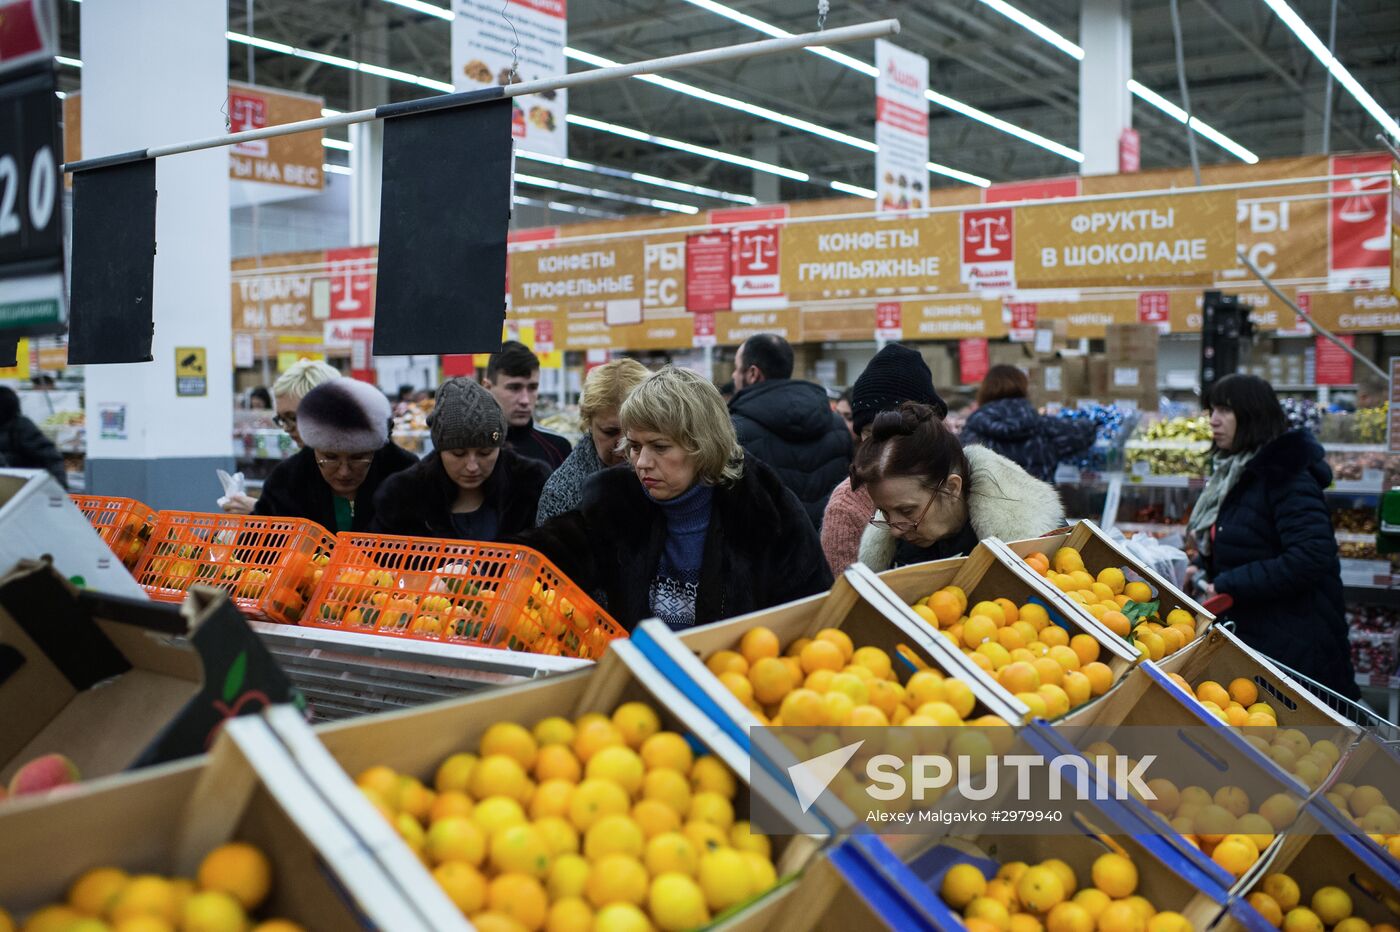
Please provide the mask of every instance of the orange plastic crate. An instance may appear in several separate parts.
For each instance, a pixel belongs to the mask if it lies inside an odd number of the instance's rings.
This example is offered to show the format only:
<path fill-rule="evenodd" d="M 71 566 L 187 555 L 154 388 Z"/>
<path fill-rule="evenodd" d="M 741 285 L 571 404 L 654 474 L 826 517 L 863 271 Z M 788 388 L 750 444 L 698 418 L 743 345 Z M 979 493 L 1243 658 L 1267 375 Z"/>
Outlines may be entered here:
<path fill-rule="evenodd" d="M 69 497 L 89 520 L 102 538 L 129 570 L 135 567 L 152 533 L 156 512 L 141 502 L 128 498 L 74 494 Z"/>
<path fill-rule="evenodd" d="M 340 533 L 334 554 L 301 624 L 587 659 L 600 657 L 610 640 L 627 636 L 623 628 L 538 552 L 524 547 L 488 543 L 350 533 Z"/>
<path fill-rule="evenodd" d="M 158 511 L 149 542 L 132 574 L 155 601 L 182 602 L 189 587 L 198 584 L 226 590 L 244 613 L 258 620 L 295 624 L 300 621 L 335 547 L 336 539 L 316 523 L 302 519 L 243 515 Z"/>

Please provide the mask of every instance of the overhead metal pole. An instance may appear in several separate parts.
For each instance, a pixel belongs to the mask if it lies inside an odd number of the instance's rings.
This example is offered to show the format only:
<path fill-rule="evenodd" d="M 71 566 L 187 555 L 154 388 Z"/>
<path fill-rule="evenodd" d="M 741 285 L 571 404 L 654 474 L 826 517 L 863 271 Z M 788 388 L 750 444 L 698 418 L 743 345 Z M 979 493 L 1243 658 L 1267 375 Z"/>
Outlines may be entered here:
<path fill-rule="evenodd" d="M 1326 68 L 1325 95 L 1323 113 L 1322 142 L 1322 151 L 1324 155 L 1330 155 L 1330 136 L 1333 90 L 1333 76 L 1331 68 Z M 1330 15 L 1329 38 L 1328 46 L 1329 54 L 1335 58 L 1336 24 L 1337 20 L 1337 0 L 1332 0 Z"/>
<path fill-rule="evenodd" d="M 1190 125 L 1193 118 L 1189 95 L 1184 62 L 1183 42 L 1178 0 L 1170 0 L 1170 11 L 1174 35 L 1175 55 L 1179 89 L 1182 99 L 1182 105 L 1187 118 L 1183 125 L 1186 130 L 1189 154 L 1196 186 L 1202 183 L 1194 130 Z"/>
<path fill-rule="evenodd" d="M 811 47 L 836 45 L 846 42 L 897 35 L 901 28 L 898 20 L 891 19 L 683 54 L 487 89 L 441 95 L 325 117 L 94 158 L 63 164 L 64 172 L 86 170 L 294 134 L 373 121 L 403 115 L 440 110 L 545 92 L 576 88 L 644 74 L 655 74 L 695 66 L 741 60 Z"/>

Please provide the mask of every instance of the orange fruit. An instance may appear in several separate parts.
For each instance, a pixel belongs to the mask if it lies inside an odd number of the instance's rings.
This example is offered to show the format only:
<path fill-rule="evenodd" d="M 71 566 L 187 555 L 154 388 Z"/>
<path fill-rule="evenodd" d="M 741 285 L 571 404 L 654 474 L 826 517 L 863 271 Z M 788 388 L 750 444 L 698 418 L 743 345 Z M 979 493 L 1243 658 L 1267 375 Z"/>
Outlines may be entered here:
<path fill-rule="evenodd" d="M 1213 861 L 1238 880 L 1258 859 L 1258 853 L 1251 842 L 1244 838 L 1236 839 L 1232 835 L 1216 845 L 1211 855 Z"/>
<path fill-rule="evenodd" d="M 1278 905 L 1285 914 L 1295 908 L 1301 900 L 1301 894 L 1300 889 L 1296 881 L 1286 874 L 1277 873 L 1266 876 L 1261 886 L 1263 892 L 1267 893 Z"/>
<path fill-rule="evenodd" d="M 435 865 L 451 861 L 459 861 L 477 866 L 483 863 L 488 843 L 487 833 L 476 823 L 463 815 L 440 820 L 430 827 L 425 838 L 424 852 L 430 862 Z"/>
<path fill-rule="evenodd" d="M 987 887 L 987 881 L 980 869 L 969 863 L 961 863 L 953 866 L 945 874 L 939 889 L 940 895 L 947 904 L 954 909 L 960 911 L 975 899 L 984 895 Z"/>
<path fill-rule="evenodd" d="M 638 749 L 646 739 L 660 732 L 661 724 L 657 712 L 644 702 L 635 701 L 622 704 L 612 713 L 611 721 L 621 734 L 628 747 Z"/>
<path fill-rule="evenodd" d="M 752 667 L 761 659 L 779 657 L 780 647 L 778 638 L 769 628 L 758 626 L 746 632 L 740 640 L 739 652 Z"/>
<path fill-rule="evenodd" d="M 975 648 L 996 636 L 998 626 L 993 618 L 986 615 L 974 615 L 969 618 L 967 622 L 963 624 L 961 638 L 964 645 L 969 648 Z"/>
<path fill-rule="evenodd" d="M 1061 686 L 1046 683 L 1042 685 L 1036 692 L 1045 700 L 1047 710 L 1046 714 L 1051 718 L 1057 718 L 1067 713 L 1071 706 L 1069 696 Z"/>
<path fill-rule="evenodd" d="M 799 657 L 806 646 L 813 642 L 813 638 L 800 637 L 790 643 L 784 652 L 784 656 Z"/>
<path fill-rule="evenodd" d="M 1283 912 L 1277 902 L 1268 894 L 1262 891 L 1256 891 L 1247 897 L 1248 904 L 1253 908 L 1268 922 L 1276 928 L 1281 927 L 1283 920 Z"/>
<path fill-rule="evenodd" d="M 1078 634 L 1070 637 L 1069 647 L 1077 656 L 1081 664 L 1086 664 L 1097 660 L 1100 654 L 1100 647 L 1097 641 L 1089 634 Z"/>
<path fill-rule="evenodd" d="M 1078 670 L 1082 664 L 1078 653 L 1068 646 L 1060 645 L 1051 646 L 1046 656 L 1058 663 L 1067 672 Z"/>
<path fill-rule="evenodd" d="M 463 913 L 468 915 L 480 911 L 485 904 L 487 895 L 487 881 L 475 867 L 462 861 L 452 861 L 438 865 L 433 871 L 433 877 L 452 901 Z"/>
<path fill-rule="evenodd" d="M 948 627 L 957 621 L 961 614 L 961 605 L 958 599 L 950 593 L 945 591 L 939 591 L 930 596 L 927 607 L 934 614 L 938 627 Z"/>
<path fill-rule="evenodd" d="M 1334 926 L 1351 916 L 1354 907 L 1350 895 L 1339 886 L 1325 886 L 1314 892 L 1310 902 L 1311 909 L 1326 926 Z"/>
<path fill-rule="evenodd" d="M 971 714 L 976 703 L 976 698 L 968 685 L 960 680 L 946 680 L 944 684 L 945 699 L 954 709 L 961 719 L 965 719 Z"/>
<path fill-rule="evenodd" d="M 1132 861 L 1124 855 L 1113 853 L 1107 853 L 1097 858 L 1091 868 L 1092 885 L 1114 899 L 1121 899 L 1130 896 L 1135 892 L 1138 882 L 1138 870 Z"/>
<path fill-rule="evenodd" d="M 1282 929 L 1286 932 L 1322 932 L 1324 926 L 1321 920 L 1312 910 L 1305 907 L 1296 907 L 1285 914 Z"/>
<path fill-rule="evenodd" d="M 1042 685 L 1046 684 L 1059 685 L 1063 683 L 1065 671 L 1062 665 L 1047 655 L 1036 660 L 1031 664 L 1039 674 Z"/>
<path fill-rule="evenodd" d="M 582 771 L 579 761 L 568 747 L 556 744 L 541 748 L 536 757 L 533 773 L 536 780 L 543 782 L 553 779 L 558 779 L 577 782 Z"/>
<path fill-rule="evenodd" d="M 1230 695 L 1225 688 L 1215 681 L 1207 680 L 1197 685 L 1195 692 L 1196 698 L 1201 702 L 1213 702 L 1222 709 L 1230 703 Z"/>
<path fill-rule="evenodd" d="M 801 652 L 800 661 L 805 675 L 820 669 L 839 671 L 845 664 L 845 658 L 838 646 L 828 641 L 823 640 L 810 642 Z"/>
<path fill-rule="evenodd" d="M 265 855 L 251 844 L 236 842 L 218 846 L 203 859 L 196 874 L 196 881 L 200 889 L 226 893 L 234 897 L 245 910 L 255 910 L 267 896 L 271 886 L 271 866 Z"/>
<path fill-rule="evenodd" d="M 493 878 L 489 883 L 487 893 L 487 906 L 490 911 L 502 914 L 514 920 L 527 929 L 542 929 L 548 913 L 548 897 L 541 883 L 533 877 L 515 873 L 506 873 Z"/>
<path fill-rule="evenodd" d="M 752 665 L 750 672 L 750 680 L 753 686 L 755 699 L 764 705 L 775 704 L 794 688 L 794 680 L 789 668 L 777 657 L 761 657 Z"/>
<path fill-rule="evenodd" d="M 1009 599 L 1005 598 L 998 598 L 993 601 L 1002 608 L 1004 620 L 1007 625 L 1016 622 L 1019 617 L 1019 612 L 1016 604 Z"/>
<path fill-rule="evenodd" d="M 1084 906 L 1072 901 L 1066 901 L 1058 904 L 1050 910 L 1045 921 L 1046 932 L 1095 932 L 1095 920 Z"/>
<path fill-rule="evenodd" d="M 747 706 L 755 702 L 753 684 L 746 676 L 732 671 L 727 671 L 719 674 L 718 678 L 722 685 L 743 704 Z"/>
<path fill-rule="evenodd" d="M 1002 668 L 998 675 L 998 682 L 1011 693 L 1034 692 L 1041 684 L 1040 674 L 1032 664 L 1023 662 L 1014 662 Z"/>
<path fill-rule="evenodd" d="M 1126 584 L 1123 591 L 1129 600 L 1140 603 L 1147 603 L 1152 601 L 1152 593 L 1151 588 L 1147 583 L 1134 581 Z"/>
<path fill-rule="evenodd" d="M 1094 696 L 1100 696 L 1107 692 L 1114 682 L 1111 668 L 1102 662 L 1094 661 L 1084 666 L 1081 671 L 1090 681 L 1091 691 Z"/>
<path fill-rule="evenodd" d="M 488 727 L 480 740 L 478 753 L 481 758 L 501 754 L 514 758 L 527 772 L 533 767 L 538 750 L 538 744 L 533 735 L 521 725 L 511 722 L 497 722 Z"/>
<path fill-rule="evenodd" d="M 1028 868 L 1022 875 L 1016 885 L 1016 892 L 1019 900 L 1029 911 L 1043 915 L 1064 900 L 1068 893 L 1057 871 L 1041 866 Z"/>
<path fill-rule="evenodd" d="M 1139 912 L 1132 904 L 1125 902 L 1114 902 L 1107 907 L 1098 919 L 1097 926 L 1098 932 L 1146 932 L 1146 921 Z"/>
<path fill-rule="evenodd" d="M 1068 646 L 1069 642 L 1069 635 L 1065 630 L 1057 625 L 1052 624 L 1047 626 L 1039 632 L 1039 640 L 1048 647 L 1063 646 Z"/>
<path fill-rule="evenodd" d="M 718 677 L 727 671 L 743 675 L 748 673 L 749 662 L 738 652 L 731 650 L 719 650 L 706 661 L 706 667 Z"/>
<path fill-rule="evenodd" d="M 849 636 L 844 632 L 835 628 L 824 628 L 816 634 L 814 640 L 830 642 L 839 648 L 844 658 L 849 661 L 854 652 L 854 646 Z"/>
<path fill-rule="evenodd" d="M 1079 671 L 1073 671 L 1065 674 L 1062 687 L 1069 699 L 1071 707 L 1077 707 L 1087 702 L 1092 696 L 1092 684 L 1087 675 Z"/>
<path fill-rule="evenodd" d="M 890 656 L 883 650 L 877 647 L 865 646 L 855 650 L 849 662 L 856 667 L 862 667 L 870 672 L 878 679 L 889 679 L 892 675 L 892 662 Z"/>
<path fill-rule="evenodd" d="M 1008 626 L 997 631 L 995 643 L 1009 652 L 1024 647 L 1027 641 L 1021 632 L 1014 627 Z"/>
<path fill-rule="evenodd" d="M 1131 630 L 1131 624 L 1126 615 L 1119 611 L 1106 611 L 1100 620 L 1112 633 L 1121 638 L 1126 638 Z"/>
<path fill-rule="evenodd" d="M 598 752 L 607 747 L 620 747 L 625 745 L 625 741 L 621 733 L 610 720 L 601 717 L 579 724 L 572 746 L 573 751 L 581 763 L 586 764 Z M 477 767 L 478 773 L 485 762 Z"/>

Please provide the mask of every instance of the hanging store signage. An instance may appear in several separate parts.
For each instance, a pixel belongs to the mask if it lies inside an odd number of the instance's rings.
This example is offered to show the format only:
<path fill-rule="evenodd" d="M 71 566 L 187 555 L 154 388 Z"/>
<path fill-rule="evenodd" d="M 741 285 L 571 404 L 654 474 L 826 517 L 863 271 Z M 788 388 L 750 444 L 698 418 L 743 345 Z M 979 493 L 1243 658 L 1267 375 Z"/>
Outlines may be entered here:
<path fill-rule="evenodd" d="M 375 305 L 377 261 L 378 249 L 372 246 L 326 250 L 325 259 L 329 281 L 329 318 L 333 320 L 352 320 L 373 318 Z"/>
<path fill-rule="evenodd" d="M 567 0 L 455 0 L 451 44 L 453 82 L 456 90 L 462 92 L 567 74 L 568 69 L 564 51 L 567 41 Z M 562 157 L 567 156 L 567 90 L 557 90 L 515 99 L 512 103 L 512 136 L 523 150 Z"/>
<path fill-rule="evenodd" d="M 697 311 L 692 316 L 692 346 L 696 348 L 713 347 L 717 344 L 716 333 L 716 313 L 709 311 Z"/>
<path fill-rule="evenodd" d="M 264 333 L 319 333 L 323 327 L 313 316 L 313 298 L 316 280 L 323 275 L 325 253 L 317 251 L 262 257 L 262 264 L 270 269 L 265 273 L 258 271 L 259 260 L 249 258 L 233 260 L 234 275 L 231 285 L 232 330 L 236 332 Z"/>
<path fill-rule="evenodd" d="M 1137 323 L 1154 325 L 1163 333 L 1169 333 L 1171 328 L 1170 317 L 1170 296 L 1168 292 L 1161 291 L 1141 292 L 1137 298 Z"/>
<path fill-rule="evenodd" d="M 787 204 L 710 211 L 709 222 L 714 227 L 731 227 L 731 307 L 735 310 L 758 310 L 782 307 L 787 304 L 781 273 L 781 236 L 779 226 L 761 221 L 785 220 L 788 215 Z"/>
<path fill-rule="evenodd" d="M 1008 335 L 1013 342 L 1026 342 L 1033 339 L 1039 312 L 1037 303 L 1031 302 L 1008 302 L 1005 306 L 1005 317 L 1008 328 Z"/>
<path fill-rule="evenodd" d="M 927 58 L 901 48 L 885 40 L 877 40 L 875 44 L 877 75 L 875 140 L 878 146 L 875 161 L 877 208 L 880 212 L 922 209 L 928 202 L 927 187 L 929 154 L 927 89 L 929 67 Z"/>
<path fill-rule="evenodd" d="M 1013 225 L 1013 210 L 1009 208 L 965 210 L 960 215 L 959 239 L 961 256 L 961 281 L 974 289 L 987 290 L 1005 290 L 1015 287 L 1015 233 Z"/>
<path fill-rule="evenodd" d="M 1314 340 L 1315 364 L 1315 383 L 1320 386 L 1325 385 L 1354 385 L 1354 373 L 1355 359 L 1351 354 L 1331 341 L 1319 335 Z M 1354 347 L 1356 338 L 1350 334 L 1338 337 L 1348 346 Z"/>
<path fill-rule="evenodd" d="M 1329 265 L 1328 270 L 1329 288 L 1383 288 L 1389 275 L 1390 228 L 1387 206 L 1389 185 L 1385 176 L 1336 180 L 1331 182 L 1331 193 L 1335 195 L 1328 203 Z M 1335 156 L 1331 160 L 1331 173 L 1335 175 L 1388 171 L 1392 163 L 1390 155 Z"/>
<path fill-rule="evenodd" d="M 902 314 L 902 305 L 898 302 L 880 302 L 875 305 L 875 315 L 874 335 L 876 340 L 899 340 L 903 337 Z"/>
<path fill-rule="evenodd" d="M 1254 326 L 1262 332 L 1293 332 L 1300 323 L 1290 308 L 1267 290 L 1260 288 L 1228 288 L 1225 293 L 1237 296 L 1242 303 L 1250 308 L 1249 317 Z M 1169 324 L 1171 333 L 1200 333 L 1203 321 L 1202 302 L 1203 292 L 1199 290 L 1169 291 Z M 1304 295 L 1294 295 L 1292 288 L 1285 286 L 1280 289 L 1302 304 L 1306 304 Z M 1310 332 L 1303 323 L 1304 332 Z"/>
<path fill-rule="evenodd" d="M 12 73 L 36 64 L 48 65 L 58 49 L 58 33 L 56 13 L 53 0 L 0 0 L 0 72 Z"/>
<path fill-rule="evenodd" d="M 680 237 L 666 240 L 647 240 L 644 245 L 645 282 L 644 286 L 643 315 L 648 318 L 659 312 L 683 312 L 686 308 L 686 240 Z"/>
<path fill-rule="evenodd" d="M 793 342 L 800 342 L 800 315 L 797 309 L 788 308 L 766 311 L 742 311 L 716 313 L 716 337 L 719 345 L 740 345 L 750 337 L 762 333 L 771 333 Z"/>
<path fill-rule="evenodd" d="M 688 310 L 696 313 L 729 310 L 732 296 L 732 243 L 728 233 L 702 233 L 687 236 L 685 248 L 686 302 Z"/>
<path fill-rule="evenodd" d="M 645 288 L 644 243 L 639 237 L 573 246 L 563 246 L 510 253 L 509 257 L 512 312 L 519 314 L 534 309 L 565 306 L 586 307 L 605 307 L 612 302 L 626 302 L 640 310 Z"/>
<path fill-rule="evenodd" d="M 1141 164 L 1141 145 L 1139 132 L 1129 126 L 1121 131 L 1118 142 L 1119 173 L 1134 173 L 1140 170 Z"/>
<path fill-rule="evenodd" d="M 1300 307 L 1305 299 L 1308 305 L 1303 307 L 1319 325 L 1334 332 L 1345 333 L 1400 331 L 1400 299 L 1388 291 L 1376 289 L 1363 291 L 1333 292 L 1312 292 L 1299 295 Z"/>
<path fill-rule="evenodd" d="M 959 370 L 961 385 L 979 384 L 986 376 L 990 366 L 988 340 L 984 338 L 959 340 Z"/>
<path fill-rule="evenodd" d="M 1018 286 L 1169 279 L 1191 274 L 1206 274 L 1235 266 L 1235 196 L 1208 192 L 1088 203 L 1046 203 L 1017 208 L 1015 216 L 1015 275 Z"/>
<path fill-rule="evenodd" d="M 931 301 L 905 302 L 903 306 L 903 338 L 909 340 L 944 340 L 997 337 L 1006 336 L 1007 329 L 1003 319 L 1001 302 L 970 297 L 961 299 L 947 299 Z M 1027 329 L 1034 330 L 1034 318 L 1033 311 Z"/>
<path fill-rule="evenodd" d="M 956 288 L 957 255 L 953 252 L 958 233 L 956 216 L 946 213 L 917 218 L 874 219 L 792 224 L 782 230 L 782 277 L 787 294 L 793 302 L 870 296 L 927 294 Z"/>
<path fill-rule="evenodd" d="M 1088 298 L 1070 302 L 1041 302 L 1037 304 L 1038 320 L 1064 320 L 1066 325 L 1066 338 L 1074 340 L 1085 338 L 1098 339 L 1104 338 L 1108 325 L 1137 322 L 1137 300 L 1135 296 L 1127 295 L 1119 298 Z"/>

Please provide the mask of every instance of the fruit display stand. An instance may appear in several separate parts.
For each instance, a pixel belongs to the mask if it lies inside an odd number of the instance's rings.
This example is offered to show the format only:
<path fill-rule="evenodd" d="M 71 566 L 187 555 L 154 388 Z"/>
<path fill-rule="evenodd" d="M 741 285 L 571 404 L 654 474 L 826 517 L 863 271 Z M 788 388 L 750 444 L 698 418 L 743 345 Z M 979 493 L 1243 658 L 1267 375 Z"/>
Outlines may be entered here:
<path fill-rule="evenodd" d="M 1259 931 L 1260 924 L 1245 905 L 1231 902 L 1228 891 L 1159 836 L 1143 832 L 1138 821 L 1113 799 L 1081 799 L 1069 775 L 1061 771 L 1063 801 L 1052 797 L 1049 782 L 1032 781 L 1029 793 L 1012 804 L 1026 809 L 1063 812 L 1063 823 L 1052 832 L 1019 835 L 1002 832 L 957 831 L 956 837 L 918 834 L 855 837 L 851 841 L 892 886 L 905 892 L 917 910 L 934 929 L 960 929 L 965 923 L 959 911 L 968 905 L 947 902 L 953 891 L 944 886 L 948 873 L 959 865 L 972 865 L 985 883 L 994 879 L 1003 865 L 1018 861 L 1034 866 L 1053 858 L 1069 866 L 1080 889 L 1112 882 L 1124 884 L 1109 897 L 1118 900 L 1134 894 L 1143 897 L 1157 910 L 1178 913 L 1196 929 L 1208 929 L 1227 911 L 1236 916 L 1241 925 Z M 1096 861 L 1107 854 L 1127 858 L 1135 870 L 1117 878 L 1092 871 Z M 1061 916 L 1046 917 L 1047 911 L 1022 902 L 1021 907 L 1052 927 L 1080 928 L 1074 924 L 1060 925 Z M 1031 742 L 1042 753 L 1052 757 L 1056 750 L 1038 737 Z M 1057 899 L 1069 900 L 1074 891 L 1062 887 Z M 977 886 L 977 879 L 962 867 L 961 873 Z"/>
<path fill-rule="evenodd" d="M 1147 582 L 1155 591 L 1163 619 L 1174 609 L 1184 610 L 1195 618 L 1197 639 L 1214 621 L 1214 616 L 1167 579 L 1132 555 L 1090 521 L 1085 520 L 1054 534 L 1022 541 L 1004 542 L 1003 546 L 1022 559 L 1036 552 L 1051 558 L 1060 548 L 1069 547 L 1079 552 L 1088 571 L 1095 576 L 1105 568 L 1114 567 L 1130 571 L 1129 577 Z"/>
<path fill-rule="evenodd" d="M 1358 832 L 1347 840 L 1368 850 L 1387 867 L 1395 883 L 1400 884 L 1400 859 L 1395 855 L 1400 846 L 1400 820 L 1393 820 L 1390 812 L 1373 812 L 1378 809 L 1395 809 L 1400 800 L 1400 756 L 1394 746 L 1368 733 L 1345 752 L 1333 776 L 1324 787 L 1325 792 L 1313 800 L 1314 804 L 1343 825 L 1355 824 Z M 1354 794 L 1364 787 L 1367 798 L 1364 802 Z M 1379 844 L 1372 834 L 1381 835 L 1386 845 Z"/>
<path fill-rule="evenodd" d="M 1360 729 L 1289 677 L 1262 655 L 1252 650 L 1222 626 L 1214 626 L 1191 651 L 1169 658 L 1170 664 L 1146 664 L 1149 674 L 1168 687 L 1181 691 L 1181 683 L 1171 679 L 1173 673 L 1194 688 L 1207 681 L 1226 685 L 1245 679 L 1244 687 L 1253 686 L 1254 698 L 1270 706 L 1278 728 L 1306 729 L 1311 741 L 1328 740 L 1341 752 L 1345 752 L 1360 736 Z M 1312 790 L 1327 778 L 1328 772 L 1317 774 L 1310 781 L 1295 773 L 1288 760 L 1269 757 L 1260 752 L 1259 758 Z M 1251 723 L 1240 722 L 1247 735 Z M 1200 701 L 1193 693 L 1186 701 Z"/>
<path fill-rule="evenodd" d="M 298 689 L 307 697 L 314 721 L 326 721 L 407 708 L 532 680 L 537 677 L 586 669 L 593 662 L 574 658 L 491 648 L 414 638 L 394 638 L 337 629 L 250 622 L 252 629 Z"/>
<path fill-rule="evenodd" d="M 1039 605 L 1052 624 L 1065 631 L 1066 640 L 1076 635 L 1088 635 L 1098 646 L 1098 659 L 1108 667 L 1110 676 L 1109 692 L 1139 660 L 1138 653 L 1091 616 L 1074 609 L 1073 603 L 994 539 L 981 542 L 967 557 L 913 565 L 883 572 L 878 577 L 878 584 L 885 587 L 898 611 L 918 625 L 932 631 L 932 621 L 917 614 L 911 603 L 932 596 L 947 587 L 955 587 L 964 593 L 968 607 L 1003 599 L 1023 607 L 1030 603 Z M 969 664 L 1007 704 L 1018 707 L 1026 705 L 994 675 L 969 660 Z M 961 653 L 963 647 L 971 649 L 971 641 L 966 639 L 954 651 Z M 1091 704 L 1103 696 L 1094 696 L 1086 701 Z M 935 641 L 946 642 L 946 637 L 936 636 Z"/>
<path fill-rule="evenodd" d="M 129 570 L 135 567 L 154 527 L 156 511 L 138 501 L 127 498 L 74 494 L 69 497 L 88 519 L 106 543 Z"/>
<path fill-rule="evenodd" d="M 643 703 L 659 714 L 660 728 L 681 734 L 703 756 L 713 757 L 736 781 L 739 791 L 732 808 L 736 819 L 748 819 L 754 795 L 768 790 L 750 783 L 749 757 L 678 688 L 658 673 L 629 640 L 613 642 L 605 656 L 587 669 L 468 698 L 309 729 L 298 717 L 283 713 L 269 717 L 269 723 L 310 780 L 373 851 L 383 870 L 400 884 L 427 879 L 430 875 L 396 830 L 350 779 L 379 766 L 431 784 L 441 764 L 458 754 L 475 754 L 488 730 L 499 723 L 520 723 L 527 727 L 551 717 L 575 718 L 591 713 L 609 714 L 625 703 Z M 828 841 L 824 836 L 794 825 L 788 834 L 772 835 L 772 857 L 778 883 L 717 916 L 716 928 L 743 930 L 787 928 L 792 916 L 801 915 L 795 893 L 806 888 L 800 877 Z M 781 802 L 769 802 L 768 808 L 777 811 Z"/>
<path fill-rule="evenodd" d="M 343 532 L 337 537 L 335 553 L 321 578 L 302 623 L 308 626 L 492 648 L 591 659 L 601 656 L 609 641 L 626 636 L 625 630 L 536 550 L 518 546 Z"/>
<path fill-rule="evenodd" d="M 1252 898 L 1272 888 L 1280 874 L 1289 879 L 1297 897 L 1298 908 L 1311 915 L 1294 915 L 1291 910 L 1279 910 L 1293 919 L 1287 928 L 1341 928 L 1336 914 L 1325 917 L 1314 911 L 1316 894 L 1325 888 L 1334 888 L 1345 896 L 1333 898 L 1332 908 L 1364 921 L 1364 928 L 1400 925 L 1400 879 L 1382 857 L 1358 844 L 1355 836 L 1335 834 L 1324 813 L 1313 811 L 1303 817 L 1308 822 L 1287 836 L 1243 878 L 1232 892 L 1237 899 L 1254 903 L 1259 916 L 1272 908 Z M 1232 919 L 1221 927 L 1221 932 L 1239 932 L 1241 925 Z M 1274 917 L 1270 917 L 1267 928 L 1281 927 Z"/>
<path fill-rule="evenodd" d="M 132 573 L 154 601 L 182 602 L 191 585 L 198 584 L 225 590 L 245 614 L 257 620 L 294 624 L 302 619 L 308 600 L 335 545 L 335 539 L 316 523 L 301 519 L 247 515 L 160 511 L 147 546 Z"/>
<path fill-rule="evenodd" d="M 118 596 L 145 598 L 145 592 L 65 491 L 46 471 L 0 468 L 0 567 L 9 567 L 21 561 L 48 555 L 59 572 L 79 586 Z"/>
<path fill-rule="evenodd" d="M 271 891 L 259 914 L 291 920 L 308 929 L 376 928 L 423 932 L 430 929 L 413 900 L 375 869 L 373 857 L 309 784 L 260 716 L 250 716 L 231 723 L 208 757 L 106 778 L 50 796 L 0 802 L 0 906 L 19 918 L 48 904 L 64 902 L 72 883 L 90 869 L 109 866 L 135 874 L 194 877 L 204 855 L 230 840 L 251 844 L 263 853 L 271 864 Z"/>
<path fill-rule="evenodd" d="M 1253 795 L 1246 793 L 1246 813 L 1260 814 L 1272 825 L 1273 844 L 1259 855 L 1266 857 L 1302 810 L 1308 791 L 1259 754 L 1235 730 L 1224 725 L 1195 700 L 1188 698 L 1159 672 L 1145 664 L 1135 669 L 1101 704 L 1071 713 L 1055 727 L 1037 726 L 1043 738 L 1062 753 L 1085 753 L 1100 741 L 1114 742 L 1116 729 L 1151 729 L 1138 737 L 1151 739 L 1156 760 L 1152 764 L 1152 779 L 1169 779 L 1177 788 L 1199 786 L 1214 800 L 1225 787 L 1252 787 Z M 1172 813 L 1159 814 L 1142 801 L 1131 797 L 1122 800 L 1122 809 L 1139 822 L 1144 832 L 1159 834 L 1220 887 L 1229 889 L 1237 878 L 1185 838 L 1169 822 Z M 1092 772 L 1090 779 L 1097 784 L 1101 779 Z M 1111 779 L 1115 796 L 1122 796 Z"/>

